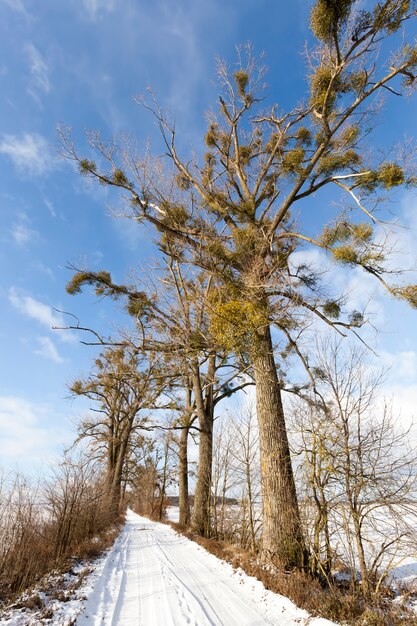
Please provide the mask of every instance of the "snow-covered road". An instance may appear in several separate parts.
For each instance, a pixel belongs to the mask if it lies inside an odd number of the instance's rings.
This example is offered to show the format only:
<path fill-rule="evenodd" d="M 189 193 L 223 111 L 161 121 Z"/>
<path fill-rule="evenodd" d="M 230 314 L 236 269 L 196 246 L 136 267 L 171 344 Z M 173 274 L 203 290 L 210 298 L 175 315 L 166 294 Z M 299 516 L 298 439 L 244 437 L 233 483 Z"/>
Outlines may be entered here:
<path fill-rule="evenodd" d="M 309 618 L 306 612 L 297 608 L 287 599 L 265 590 L 262 584 L 240 572 L 235 572 L 231 566 L 221 561 L 193 542 L 178 534 L 166 525 L 155 523 L 128 510 L 125 526 L 108 556 L 101 575 L 97 580 L 85 605 L 85 609 L 76 622 L 77 626 L 242 626 L 280 625 L 285 626 L 320 626 L 331 625 L 329 621 L 318 618 Z"/>

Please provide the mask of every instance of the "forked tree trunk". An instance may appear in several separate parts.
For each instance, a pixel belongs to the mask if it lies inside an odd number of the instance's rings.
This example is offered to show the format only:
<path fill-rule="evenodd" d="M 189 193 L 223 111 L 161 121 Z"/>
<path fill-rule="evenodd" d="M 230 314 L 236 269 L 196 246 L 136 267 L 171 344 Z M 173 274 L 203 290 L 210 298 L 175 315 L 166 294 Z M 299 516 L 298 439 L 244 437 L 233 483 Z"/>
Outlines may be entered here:
<path fill-rule="evenodd" d="M 182 421 L 182 428 L 180 436 L 179 447 L 179 523 L 184 526 L 189 526 L 191 515 L 190 512 L 190 504 L 188 486 L 188 437 L 191 426 L 194 420 L 193 414 L 192 397 L 193 391 L 192 386 L 192 382 L 188 377 L 187 382 L 187 387 L 185 411 Z"/>
<path fill-rule="evenodd" d="M 199 459 L 191 525 L 194 532 L 202 536 L 210 537 L 210 506 L 212 471 L 214 409 L 213 396 L 213 389 L 215 365 L 214 357 L 210 357 L 206 379 L 205 391 L 202 390 L 201 375 L 197 362 L 193 364 L 193 390 L 200 431 L 199 444 Z"/>
<path fill-rule="evenodd" d="M 179 446 L 179 523 L 184 526 L 188 526 L 190 519 L 190 509 L 188 487 L 188 441 L 189 427 L 188 425 L 184 425 L 181 431 Z"/>
<path fill-rule="evenodd" d="M 168 479 L 168 474 L 169 452 L 170 452 L 169 445 L 169 438 L 167 437 L 165 441 L 164 448 L 164 463 L 163 468 L 162 479 L 160 489 L 160 494 L 158 512 L 158 520 L 160 521 L 163 519 L 166 500 L 166 491 Z"/>
<path fill-rule="evenodd" d="M 262 547 L 262 560 L 272 562 L 286 569 L 307 567 L 307 551 L 304 542 L 291 461 L 281 394 L 273 352 L 270 328 L 266 326 L 259 336 L 253 360 L 256 388 L 256 399 L 260 444 L 263 514 Z"/>
<path fill-rule="evenodd" d="M 108 463 L 108 474 L 107 478 L 108 482 L 108 488 L 110 513 L 115 519 L 119 515 L 122 498 L 122 486 L 123 472 L 125 465 L 133 423 L 134 416 L 130 417 L 125 431 L 120 436 L 119 440 L 113 447 L 112 463 Z"/>
<path fill-rule="evenodd" d="M 367 596 L 370 594 L 371 588 L 368 569 L 367 567 L 363 539 L 363 531 L 361 527 L 360 521 L 360 517 L 355 510 L 355 512 L 352 512 L 354 530 L 355 532 L 355 540 L 357 551 L 361 576 L 361 590 L 364 595 Z"/>
<path fill-rule="evenodd" d="M 117 486 L 116 471 L 116 464 L 114 458 L 108 461 L 106 473 L 105 484 L 106 494 L 108 502 L 108 510 L 109 514 L 113 517 L 118 510 L 119 496 L 119 491 Z"/>
<path fill-rule="evenodd" d="M 113 517 L 117 517 L 120 511 L 121 496 L 122 488 L 123 460 L 119 457 L 117 460 L 116 468 L 115 466 L 114 470 L 113 479 L 112 483 L 110 487 L 110 512 Z"/>

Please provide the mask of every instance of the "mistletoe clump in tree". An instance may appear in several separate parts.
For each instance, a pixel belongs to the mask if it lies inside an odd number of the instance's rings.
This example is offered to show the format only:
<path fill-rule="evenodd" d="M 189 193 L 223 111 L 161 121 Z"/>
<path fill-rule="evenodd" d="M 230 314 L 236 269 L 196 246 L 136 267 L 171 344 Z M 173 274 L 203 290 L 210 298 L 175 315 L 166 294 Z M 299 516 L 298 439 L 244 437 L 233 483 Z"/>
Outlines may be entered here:
<path fill-rule="evenodd" d="M 215 278 L 216 291 L 212 301 L 212 330 L 228 350 L 245 351 L 253 369 L 256 385 L 263 497 L 263 558 L 287 567 L 304 567 L 308 558 L 303 538 L 281 398 L 282 384 L 277 370 L 275 341 L 283 353 L 295 352 L 309 368 L 296 340 L 306 318 L 313 316 L 342 332 L 360 327 L 364 320 L 358 311 L 343 311 L 341 294 L 328 295 L 315 269 L 294 261 L 293 253 L 304 245 L 316 246 L 347 268 L 359 268 L 384 285 L 388 292 L 417 306 L 417 286 L 391 283 L 388 274 L 387 251 L 374 234 L 376 201 L 388 190 L 415 182 L 401 161 L 379 161 L 366 150 L 370 127 L 380 107 L 379 95 L 402 94 L 412 89 L 417 65 L 417 46 L 405 43 L 407 22 L 416 15 L 414 3 L 403 0 L 385 0 L 364 11 L 355 1 L 317 0 L 311 11 L 311 28 L 317 43 L 309 52 L 308 100 L 285 114 L 276 105 L 268 108 L 258 95 L 264 77 L 249 53 L 240 60 L 238 70 L 230 73 L 223 63 L 218 67 L 221 86 L 218 115 L 211 114 L 205 139 L 206 151 L 202 160 L 182 158 L 177 149 L 175 129 L 157 105 L 149 107 L 157 118 L 166 146 L 171 169 L 164 168 L 163 159 L 140 158 L 124 141 L 109 146 L 96 134 L 89 138 L 99 153 L 99 163 L 80 158 L 69 137 L 64 138 L 68 157 L 77 160 L 82 174 L 126 193 L 132 218 L 152 224 L 160 234 L 160 247 L 174 242 L 181 247 L 182 260 L 209 271 Z M 335 213 L 333 222 L 313 231 L 294 222 L 295 209 L 301 220 L 311 211 L 309 200 L 327 188 L 346 195 L 351 210 Z"/>

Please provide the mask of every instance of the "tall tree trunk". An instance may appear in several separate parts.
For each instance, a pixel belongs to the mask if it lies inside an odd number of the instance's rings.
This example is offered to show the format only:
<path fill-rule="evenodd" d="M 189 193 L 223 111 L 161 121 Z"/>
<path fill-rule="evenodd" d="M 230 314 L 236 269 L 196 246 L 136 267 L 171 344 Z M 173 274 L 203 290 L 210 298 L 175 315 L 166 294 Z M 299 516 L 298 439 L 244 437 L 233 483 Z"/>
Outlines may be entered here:
<path fill-rule="evenodd" d="M 179 523 L 184 526 L 190 525 L 190 506 L 188 486 L 188 439 L 189 431 L 194 420 L 193 416 L 192 395 L 192 381 L 187 377 L 187 388 L 185 412 L 182 421 L 182 427 L 179 444 Z"/>
<path fill-rule="evenodd" d="M 253 360 L 256 388 L 256 399 L 260 444 L 263 514 L 262 549 L 262 558 L 266 561 L 271 561 L 284 568 L 303 568 L 307 566 L 307 551 L 304 542 L 291 461 L 281 394 L 273 353 L 270 329 L 268 325 L 259 334 Z"/>
<path fill-rule="evenodd" d="M 118 458 L 116 466 L 114 469 L 113 479 L 112 483 L 110 487 L 110 506 L 111 514 L 115 517 L 117 517 L 120 511 L 121 493 L 122 478 L 123 468 L 123 463 L 120 458 Z"/>
<path fill-rule="evenodd" d="M 117 468 L 116 466 L 116 462 L 112 454 L 112 457 L 109 456 L 106 470 L 105 483 L 106 496 L 108 500 L 108 510 L 111 516 L 115 513 L 116 505 L 116 501 L 118 510 L 117 484 L 116 473 Z"/>
<path fill-rule="evenodd" d="M 166 491 L 168 476 L 169 449 L 169 437 L 167 434 L 166 437 L 164 447 L 164 463 L 163 468 L 162 481 L 160 489 L 160 495 L 158 513 L 158 519 L 160 522 L 163 518 L 165 510 Z"/>
<path fill-rule="evenodd" d="M 250 532 L 250 547 L 252 551 L 255 551 L 255 530 L 253 509 L 252 481 L 251 477 L 249 459 L 249 451 L 246 463 L 246 484 L 248 493 L 247 497 L 248 509 L 248 521 Z"/>
<path fill-rule="evenodd" d="M 213 389 L 215 366 L 215 357 L 210 357 L 206 377 L 205 392 L 202 386 L 200 369 L 198 363 L 193 363 L 192 370 L 193 390 L 200 430 L 199 445 L 199 459 L 191 526 L 194 532 L 202 536 L 210 536 L 210 503 L 212 470 L 213 436 L 214 407 L 213 400 Z"/>
<path fill-rule="evenodd" d="M 184 424 L 181 431 L 179 446 L 179 523 L 184 526 L 188 526 L 190 519 L 190 509 L 188 487 L 188 443 L 189 425 Z"/>
<path fill-rule="evenodd" d="M 194 532 L 203 536 L 210 536 L 210 518 L 209 520 L 212 466 L 213 432 L 213 422 L 210 415 L 204 413 L 199 420 L 200 435 L 199 440 L 199 460 L 192 518 L 192 528 Z"/>
<path fill-rule="evenodd" d="M 111 514 L 116 517 L 118 516 L 120 512 L 122 489 L 122 484 L 123 472 L 125 465 L 134 418 L 134 413 L 129 418 L 125 428 L 124 432 L 120 434 L 120 440 L 118 441 L 115 449 L 116 451 L 115 465 L 113 469 L 113 479 L 110 488 L 110 500 Z"/>

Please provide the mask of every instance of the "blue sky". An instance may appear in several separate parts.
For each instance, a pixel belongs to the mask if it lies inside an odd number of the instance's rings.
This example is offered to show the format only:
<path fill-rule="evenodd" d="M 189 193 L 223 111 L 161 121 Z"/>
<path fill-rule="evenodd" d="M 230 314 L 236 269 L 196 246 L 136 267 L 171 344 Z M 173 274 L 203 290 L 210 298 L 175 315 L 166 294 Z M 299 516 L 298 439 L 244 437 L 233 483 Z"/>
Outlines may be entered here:
<path fill-rule="evenodd" d="M 36 470 L 72 439 L 76 417 L 83 410 L 83 404 L 68 402 L 65 384 L 87 370 L 94 350 L 81 346 L 75 334 L 50 330 L 65 323 L 65 317 L 54 309 L 73 312 L 87 325 L 110 330 L 125 322 L 112 307 L 87 296 L 72 298 L 64 293 L 69 277 L 68 262 L 111 271 L 122 281 L 133 267 L 150 262 L 152 251 L 147 232 L 111 215 L 107 193 L 77 176 L 70 164 L 57 158 L 56 124 L 72 126 L 75 138 L 82 144 L 85 130 L 98 129 L 108 136 L 115 132 L 131 132 L 144 144 L 148 138 L 158 147 L 157 131 L 153 121 L 132 99 L 152 85 L 164 107 L 175 113 L 182 148 L 198 147 L 205 125 L 204 112 L 215 103 L 215 57 L 221 57 L 233 64 L 236 45 L 251 41 L 257 53 L 265 52 L 269 96 L 285 108 L 295 105 L 305 93 L 303 48 L 309 38 L 308 23 L 309 3 L 299 0 L 291 3 L 268 0 L 187 0 L 146 2 L 142 0 L 0 0 L 0 308 L 2 322 L 0 326 L 0 457 L 4 465 Z M 417 376 L 416 313 L 386 297 L 355 272 L 350 278 L 352 297 L 362 303 L 373 297 L 370 307 L 381 334 L 372 337 L 384 363 L 394 365 L 386 393 L 394 394 L 404 415 L 410 415 L 417 400 Z M 383 146 L 417 134 L 416 101 L 391 98 L 383 114 L 381 128 L 375 133 Z M 410 230 L 398 230 L 399 248 L 404 251 L 399 263 L 415 264 L 417 224 L 416 193 L 401 193 L 391 207 Z M 345 284 L 347 276 L 333 268 L 332 280 Z"/>

